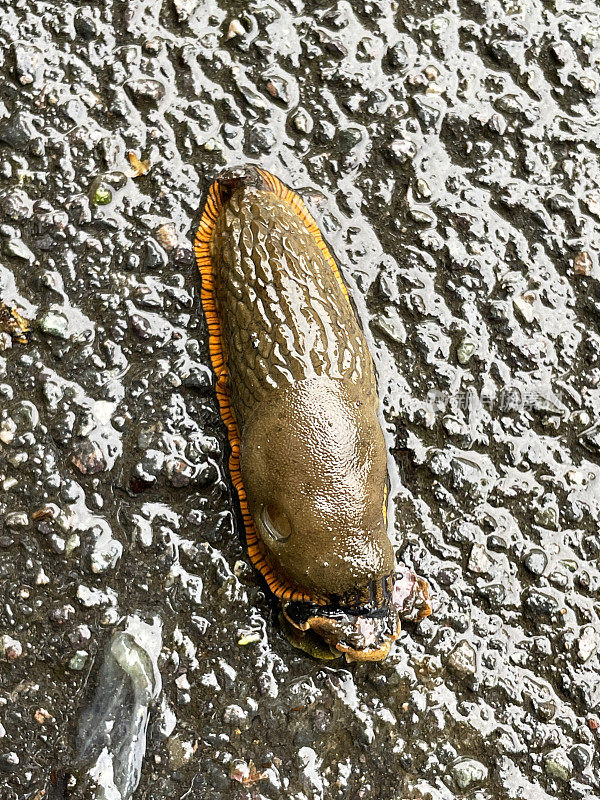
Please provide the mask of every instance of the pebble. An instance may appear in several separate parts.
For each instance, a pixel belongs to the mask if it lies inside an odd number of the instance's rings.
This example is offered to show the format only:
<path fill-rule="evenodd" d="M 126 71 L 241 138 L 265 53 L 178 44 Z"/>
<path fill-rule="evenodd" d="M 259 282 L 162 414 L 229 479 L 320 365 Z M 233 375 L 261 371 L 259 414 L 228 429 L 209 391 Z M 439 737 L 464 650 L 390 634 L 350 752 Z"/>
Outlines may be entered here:
<path fill-rule="evenodd" d="M 167 252 L 174 250 L 178 244 L 178 234 L 174 223 L 165 223 L 157 229 L 155 235 L 158 242 Z"/>
<path fill-rule="evenodd" d="M 494 568 L 494 563 L 488 554 L 486 548 L 480 544 L 476 543 L 472 546 L 467 568 L 472 572 L 478 574 L 490 574 Z"/>
<path fill-rule="evenodd" d="M 164 99 L 166 92 L 165 86 L 161 81 L 149 78 L 140 78 L 128 81 L 125 85 L 135 100 L 141 104 L 148 103 L 156 106 Z"/>
<path fill-rule="evenodd" d="M 77 587 L 76 597 L 82 606 L 89 608 L 98 607 L 104 605 L 116 605 L 116 597 L 113 590 L 109 589 L 105 592 L 99 589 L 91 588 L 81 584 Z"/>
<path fill-rule="evenodd" d="M 462 640 L 452 651 L 449 656 L 447 662 L 448 667 L 460 676 L 471 676 L 475 675 L 477 667 L 477 659 L 475 650 L 467 640 Z"/>
<path fill-rule="evenodd" d="M 312 132 L 314 124 L 311 115 L 304 109 L 301 108 L 297 109 L 292 118 L 293 125 L 298 132 L 306 134 L 310 134 Z"/>
<path fill-rule="evenodd" d="M 42 332 L 63 340 L 68 340 L 69 336 L 69 323 L 66 317 L 62 312 L 52 311 L 48 311 L 39 318 L 37 322 L 38 327 Z"/>
<path fill-rule="evenodd" d="M 72 462 L 83 475 L 93 475 L 104 471 L 107 465 L 101 449 L 98 444 L 88 439 L 85 439 L 75 445 L 75 449 L 71 457 Z"/>
<path fill-rule="evenodd" d="M 514 307 L 519 313 L 522 318 L 526 323 L 531 324 L 535 318 L 535 314 L 530 295 L 523 295 L 512 299 Z"/>
<path fill-rule="evenodd" d="M 544 768 L 546 773 L 551 777 L 564 782 L 568 781 L 572 775 L 573 766 L 570 760 L 564 751 L 560 748 L 556 748 L 544 756 Z"/>
<path fill-rule="evenodd" d="M 74 654 L 69 661 L 69 669 L 75 671 L 79 671 L 83 670 L 87 662 L 89 655 L 87 651 L 83 650 L 79 650 Z"/>
<path fill-rule="evenodd" d="M 592 624 L 584 626 L 578 639 L 577 650 L 577 655 L 580 661 L 584 663 L 589 660 L 598 647 L 598 633 L 596 629 Z"/>
<path fill-rule="evenodd" d="M 407 332 L 403 321 L 399 313 L 396 308 L 392 306 L 388 306 L 383 314 L 377 316 L 375 324 L 389 339 L 398 344 L 405 344 L 407 337 Z"/>
<path fill-rule="evenodd" d="M 468 758 L 463 758 L 450 767 L 450 773 L 459 789 L 463 791 L 481 784 L 487 779 L 488 771 L 486 767 L 478 761 Z"/>
<path fill-rule="evenodd" d="M 588 252 L 584 251 L 580 251 L 573 259 L 573 266 L 575 274 L 588 277 L 592 273 L 593 265 L 591 258 Z"/>
<path fill-rule="evenodd" d="M 530 573 L 537 576 L 541 576 L 545 571 L 548 564 L 548 557 L 544 551 L 537 549 L 533 549 L 523 558 L 523 564 Z"/>
<path fill-rule="evenodd" d="M 113 197 L 112 190 L 107 186 L 105 184 L 99 183 L 93 192 L 91 200 L 97 206 L 101 206 L 111 204 Z"/>
<path fill-rule="evenodd" d="M 143 266 L 148 269 L 157 269 L 165 267 L 168 263 L 168 257 L 165 251 L 157 242 L 152 239 L 147 239 L 145 243 L 145 250 L 143 260 Z"/>
<path fill-rule="evenodd" d="M 462 340 L 462 341 L 457 351 L 457 358 L 460 364 L 464 365 L 468 362 L 475 351 L 475 343 L 466 338 Z"/>
<path fill-rule="evenodd" d="M 223 713 L 223 719 L 225 723 L 232 724 L 243 729 L 248 727 L 248 713 L 237 704 L 230 704 L 225 709 Z"/>
<path fill-rule="evenodd" d="M 226 38 L 229 40 L 234 38 L 238 36 L 246 36 L 246 30 L 238 19 L 232 19 L 229 24 Z"/>
<path fill-rule="evenodd" d="M 16 111 L 6 120 L 0 123 L 0 142 L 4 142 L 17 150 L 22 150 L 37 136 L 37 132 L 33 124 L 33 118 L 30 114 L 20 111 Z"/>
<path fill-rule="evenodd" d="M 23 648 L 21 642 L 7 634 L 0 635 L 0 658 L 1 658 L 9 662 L 14 662 L 23 654 Z"/>
<path fill-rule="evenodd" d="M 525 594 L 523 604 L 528 612 L 535 615 L 546 615 L 551 614 L 557 610 L 558 604 L 554 597 L 537 589 L 529 589 Z"/>
<path fill-rule="evenodd" d="M 19 259 L 25 261 L 30 264 L 34 262 L 35 258 L 34 254 L 20 238 L 10 238 L 5 245 L 5 250 L 8 255 Z"/>
<path fill-rule="evenodd" d="M 7 514 L 4 521 L 7 527 L 12 528 L 19 528 L 26 527 L 29 523 L 28 516 L 26 512 L 19 512 L 15 511 Z"/>

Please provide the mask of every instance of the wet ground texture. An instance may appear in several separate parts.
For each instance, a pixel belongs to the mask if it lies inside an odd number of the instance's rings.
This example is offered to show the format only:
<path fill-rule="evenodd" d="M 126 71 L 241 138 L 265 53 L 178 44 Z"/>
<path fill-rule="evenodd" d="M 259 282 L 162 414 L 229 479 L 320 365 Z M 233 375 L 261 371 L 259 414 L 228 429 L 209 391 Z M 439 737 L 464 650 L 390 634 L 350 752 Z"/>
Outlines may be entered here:
<path fill-rule="evenodd" d="M 61 770 L 74 765 L 77 735 L 93 722 L 95 687 L 123 698 L 122 738 L 149 722 L 146 753 L 135 798 L 447 799 L 600 799 L 599 565 L 600 445 L 600 103 L 600 11 L 595 1 L 546 0 L 303 3 L 299 0 L 115 0 L 92 4 L 21 1 L 0 6 L 0 642 L 0 799 L 64 798 Z M 265 166 L 302 193 L 339 260 L 373 344 L 394 467 L 397 554 L 431 581 L 434 615 L 403 633 L 384 664 L 318 663 L 291 647 L 280 629 L 276 607 L 246 557 L 225 466 L 225 432 L 217 414 L 191 243 L 203 195 L 219 168 L 248 161 Z M 72 793 L 104 797 L 80 778 Z M 153 632 L 146 648 L 127 630 Z M 131 794 L 132 779 L 119 783 L 117 799 Z"/>

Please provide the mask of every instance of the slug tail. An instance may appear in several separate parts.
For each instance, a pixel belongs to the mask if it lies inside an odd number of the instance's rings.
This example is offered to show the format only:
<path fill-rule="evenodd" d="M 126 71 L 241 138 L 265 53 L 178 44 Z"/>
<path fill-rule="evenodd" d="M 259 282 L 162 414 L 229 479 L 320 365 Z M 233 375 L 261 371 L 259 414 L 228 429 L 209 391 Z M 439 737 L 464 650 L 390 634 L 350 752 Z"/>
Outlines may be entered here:
<path fill-rule="evenodd" d="M 303 221 L 309 220 L 320 238 L 319 231 L 300 198 L 269 173 L 254 166 L 250 165 L 223 171 L 210 186 L 194 242 L 194 253 L 201 275 L 201 301 L 208 329 L 210 358 L 216 377 L 216 391 L 221 417 L 226 427 L 230 445 L 229 470 L 232 482 L 237 492 L 245 530 L 248 555 L 254 565 L 263 576 L 271 592 L 281 599 L 288 601 L 310 602 L 325 606 L 329 598 L 310 595 L 277 574 L 272 566 L 267 552 L 256 530 L 248 505 L 240 467 L 240 439 L 238 426 L 228 392 L 228 371 L 223 347 L 222 332 L 214 291 L 214 277 L 210 246 L 217 219 L 235 189 L 241 186 L 252 186 L 276 193 L 292 205 L 295 201 L 304 211 Z M 338 265 L 331 259 L 336 272 Z M 281 193 L 286 192 L 285 199 Z"/>

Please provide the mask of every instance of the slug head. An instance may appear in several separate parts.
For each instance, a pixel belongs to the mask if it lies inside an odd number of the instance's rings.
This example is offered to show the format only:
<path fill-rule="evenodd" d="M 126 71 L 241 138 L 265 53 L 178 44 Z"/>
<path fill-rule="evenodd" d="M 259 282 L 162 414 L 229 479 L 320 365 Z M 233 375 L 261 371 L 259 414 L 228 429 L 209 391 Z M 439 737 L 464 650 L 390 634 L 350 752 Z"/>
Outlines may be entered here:
<path fill-rule="evenodd" d="M 431 613 L 428 584 L 404 565 L 379 582 L 374 581 L 352 596 L 336 598 L 326 607 L 307 602 L 288 601 L 283 603 L 282 612 L 288 637 L 294 645 L 320 658 L 330 658 L 344 655 L 347 661 L 378 661 L 386 658 L 393 642 L 400 634 L 401 620 L 418 620 Z M 324 642 L 328 650 L 318 645 L 318 640 Z"/>

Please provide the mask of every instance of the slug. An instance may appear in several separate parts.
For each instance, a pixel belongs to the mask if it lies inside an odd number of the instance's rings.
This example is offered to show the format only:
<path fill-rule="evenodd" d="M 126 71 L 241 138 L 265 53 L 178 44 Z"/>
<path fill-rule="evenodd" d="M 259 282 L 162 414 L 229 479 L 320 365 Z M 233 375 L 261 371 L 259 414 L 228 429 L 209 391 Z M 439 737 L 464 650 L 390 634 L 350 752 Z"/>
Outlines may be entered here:
<path fill-rule="evenodd" d="M 201 300 L 208 327 L 210 356 L 216 377 L 216 392 L 231 448 L 229 471 L 240 501 L 249 557 L 280 601 L 283 619 L 295 643 L 307 650 L 310 637 L 316 637 L 330 655 L 361 661 L 384 659 L 400 631 L 400 616 L 418 618 L 430 614 L 427 583 L 405 567 L 397 567 L 387 528 L 387 450 L 378 414 L 379 404 L 373 362 L 338 267 L 301 198 L 268 171 L 250 165 L 223 171 L 210 187 L 195 240 L 195 255 L 202 276 Z"/>

